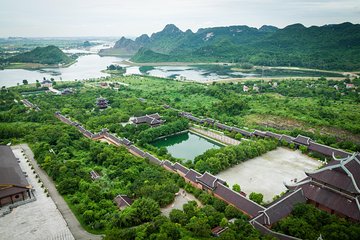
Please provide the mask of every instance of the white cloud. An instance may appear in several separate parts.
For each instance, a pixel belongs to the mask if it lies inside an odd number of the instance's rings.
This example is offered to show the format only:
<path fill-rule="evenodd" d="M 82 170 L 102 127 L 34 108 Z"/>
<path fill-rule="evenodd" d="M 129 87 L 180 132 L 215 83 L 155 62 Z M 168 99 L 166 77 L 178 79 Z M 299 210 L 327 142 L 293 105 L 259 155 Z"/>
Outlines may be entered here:
<path fill-rule="evenodd" d="M 150 33 L 161 30 L 166 23 L 173 23 L 184 30 L 189 28 L 195 30 L 201 27 L 232 25 L 246 25 L 258 27 L 265 24 L 281 27 L 298 22 L 308 26 L 349 21 L 355 23 L 360 23 L 360 0 L 344 0 L 340 1 L 330 0 L 230 0 L 133 0 L 129 1 L 113 0 L 17 0 L 2 0 L 0 12 L 0 36 L 103 36 L 138 35 L 142 33 Z"/>

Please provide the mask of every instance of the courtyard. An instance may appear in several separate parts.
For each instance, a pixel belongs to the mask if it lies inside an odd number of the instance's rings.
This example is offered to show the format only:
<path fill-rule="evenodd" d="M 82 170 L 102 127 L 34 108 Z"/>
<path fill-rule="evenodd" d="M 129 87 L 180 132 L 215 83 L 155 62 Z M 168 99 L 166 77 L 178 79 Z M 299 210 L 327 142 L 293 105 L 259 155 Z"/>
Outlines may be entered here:
<path fill-rule="evenodd" d="M 0 238 L 5 239 L 20 240 L 25 239 L 29 240 L 48 239 L 56 239 L 73 240 L 74 238 L 69 229 L 63 217 L 57 208 L 51 197 L 47 197 L 47 195 L 39 182 L 25 158 L 20 147 L 12 147 L 14 154 L 20 161 L 20 168 L 28 175 L 27 180 L 33 187 L 35 189 L 34 194 L 36 198 L 36 201 L 24 204 L 13 209 L 12 212 L 0 218 Z"/>
<path fill-rule="evenodd" d="M 300 180 L 306 177 L 305 171 L 311 171 L 316 169 L 322 165 L 322 163 L 303 154 L 298 150 L 294 151 L 286 148 L 280 147 L 263 155 L 247 161 L 219 173 L 216 176 L 226 181 L 231 188 L 235 184 L 239 184 L 242 191 L 248 195 L 252 192 L 263 193 L 265 202 L 271 202 L 274 196 L 277 195 L 286 190 L 284 182 L 290 183 L 295 179 Z"/>

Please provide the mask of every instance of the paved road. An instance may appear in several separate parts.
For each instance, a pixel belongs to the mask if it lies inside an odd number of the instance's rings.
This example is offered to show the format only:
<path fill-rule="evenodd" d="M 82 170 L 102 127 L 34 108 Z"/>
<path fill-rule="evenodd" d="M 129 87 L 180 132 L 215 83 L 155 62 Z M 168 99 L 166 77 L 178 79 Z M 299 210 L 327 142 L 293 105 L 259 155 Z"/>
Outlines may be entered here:
<path fill-rule="evenodd" d="M 68 225 L 71 232 L 76 240 L 100 240 L 104 237 L 100 235 L 95 235 L 88 232 L 84 230 L 62 197 L 58 192 L 53 182 L 46 172 L 42 170 L 34 159 L 33 153 L 27 144 L 19 144 L 32 163 L 36 172 L 37 172 L 45 187 L 47 188 L 50 195 L 57 206 L 57 207 L 63 216 Z"/>

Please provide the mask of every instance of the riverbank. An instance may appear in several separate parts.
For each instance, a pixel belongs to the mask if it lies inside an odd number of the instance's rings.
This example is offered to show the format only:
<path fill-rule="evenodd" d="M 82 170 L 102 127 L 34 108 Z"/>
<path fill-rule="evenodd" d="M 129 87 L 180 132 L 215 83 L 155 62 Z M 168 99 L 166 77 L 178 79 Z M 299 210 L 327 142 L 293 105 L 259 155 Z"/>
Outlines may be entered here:
<path fill-rule="evenodd" d="M 205 82 L 199 82 L 202 83 L 206 84 L 219 83 L 230 83 L 245 82 L 250 80 L 253 81 L 263 80 L 266 81 L 272 81 L 277 80 L 275 81 L 295 80 L 317 80 L 320 78 L 318 77 L 295 77 L 297 76 L 291 77 L 292 76 L 284 77 L 275 77 L 271 76 L 263 77 L 252 77 L 248 76 L 250 77 L 238 78 L 229 78 L 225 79 L 209 80 Z M 326 77 L 327 80 L 342 81 L 344 80 L 344 77 Z"/>
<path fill-rule="evenodd" d="M 3 69 L 15 69 L 34 70 L 38 70 L 46 68 L 66 68 L 77 62 L 77 60 L 74 60 L 70 62 L 71 63 L 61 65 L 55 64 L 50 64 L 32 63 L 11 63 L 8 65 L 2 66 Z M 2 70 L 1 68 L 0 70 Z"/>

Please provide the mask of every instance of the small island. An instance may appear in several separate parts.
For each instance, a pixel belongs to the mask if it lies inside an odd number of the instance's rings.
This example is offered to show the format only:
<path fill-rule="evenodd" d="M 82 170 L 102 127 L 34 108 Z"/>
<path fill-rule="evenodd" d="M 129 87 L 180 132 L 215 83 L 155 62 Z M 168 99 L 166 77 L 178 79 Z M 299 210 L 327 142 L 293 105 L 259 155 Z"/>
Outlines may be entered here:
<path fill-rule="evenodd" d="M 62 50 L 55 46 L 50 45 L 45 47 L 37 47 L 30 51 L 26 52 L 1 60 L 0 64 L 2 68 L 13 69 L 23 68 L 24 69 L 37 69 L 45 67 L 66 67 L 74 63 L 76 59 L 75 55 L 70 57 L 65 54 Z"/>

